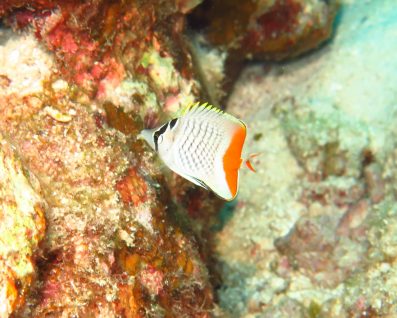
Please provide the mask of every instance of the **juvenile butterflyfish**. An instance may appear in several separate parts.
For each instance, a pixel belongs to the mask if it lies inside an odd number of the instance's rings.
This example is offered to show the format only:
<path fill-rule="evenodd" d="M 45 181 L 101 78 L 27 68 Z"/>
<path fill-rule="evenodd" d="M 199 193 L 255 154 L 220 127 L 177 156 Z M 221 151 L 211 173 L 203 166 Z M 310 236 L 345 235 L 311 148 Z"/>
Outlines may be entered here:
<path fill-rule="evenodd" d="M 210 190 L 222 198 L 229 201 L 234 199 L 238 193 L 239 171 L 242 161 L 241 155 L 246 135 L 246 125 L 240 120 L 210 105 L 195 103 L 185 108 L 180 117 L 175 118 L 155 129 L 144 129 L 141 134 L 148 144 L 154 149 L 165 164 L 176 173 L 197 185 Z M 246 165 L 253 171 L 252 167 L 247 159 Z"/>

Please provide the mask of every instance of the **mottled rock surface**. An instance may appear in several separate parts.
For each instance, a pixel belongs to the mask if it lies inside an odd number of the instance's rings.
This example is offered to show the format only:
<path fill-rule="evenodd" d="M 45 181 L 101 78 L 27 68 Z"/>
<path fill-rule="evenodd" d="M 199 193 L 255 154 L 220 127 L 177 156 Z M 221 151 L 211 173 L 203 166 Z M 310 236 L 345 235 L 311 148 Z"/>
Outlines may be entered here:
<path fill-rule="evenodd" d="M 199 247 L 194 238 L 190 224 L 182 219 L 185 212 L 173 202 L 165 176 L 173 178 L 160 170 L 161 165 L 151 150 L 135 136 L 146 125 L 157 124 L 160 119 L 166 118 L 182 105 L 200 97 L 201 89 L 193 71 L 189 53 L 185 50 L 180 31 L 183 26 L 183 12 L 189 11 L 198 1 L 180 1 L 159 4 L 155 1 L 133 1 L 129 2 L 91 1 L 85 3 L 70 1 L 8 1 L 0 3 L 0 10 L 5 26 L 0 29 L 0 131 L 1 137 L 0 160 L 0 199 L 2 206 L 0 232 L 0 317 L 33 317 L 209 317 L 214 307 L 212 289 Z M 185 186 L 178 189 L 180 195 L 191 186 Z"/>
<path fill-rule="evenodd" d="M 201 29 L 210 43 L 225 48 L 236 58 L 274 59 L 279 60 L 299 55 L 316 47 L 329 38 L 337 8 L 337 2 L 333 0 L 329 1 L 317 0 L 272 0 L 258 1 L 209 0 L 196 8 L 191 17 L 193 25 Z"/>
<path fill-rule="evenodd" d="M 0 135 L 0 231 L 1 235 L 0 242 L 0 317 L 7 317 L 17 309 L 23 306 L 31 284 L 35 276 L 35 258 L 38 252 L 40 243 L 44 237 L 46 225 L 45 217 L 46 203 L 43 198 L 38 180 L 25 169 L 12 144 L 4 136 Z"/>
<path fill-rule="evenodd" d="M 246 61 L 251 60 L 270 61 L 291 59 L 317 48 L 331 38 L 335 24 L 335 19 L 339 6 L 337 0 L 261 0 L 206 0 L 191 12 L 189 19 L 191 28 L 197 32 L 193 38 L 194 50 L 199 71 L 205 74 L 203 83 L 207 90 L 212 103 L 219 105 L 224 104 Z"/>

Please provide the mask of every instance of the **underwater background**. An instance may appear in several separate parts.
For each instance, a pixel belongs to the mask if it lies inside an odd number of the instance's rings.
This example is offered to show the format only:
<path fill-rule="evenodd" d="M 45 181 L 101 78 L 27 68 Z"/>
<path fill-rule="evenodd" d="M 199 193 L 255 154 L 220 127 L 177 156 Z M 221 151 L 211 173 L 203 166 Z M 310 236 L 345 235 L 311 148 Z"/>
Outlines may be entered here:
<path fill-rule="evenodd" d="M 0 317 L 205 317 L 334 318 L 397 317 L 397 85 L 397 0 L 169 0 L 0 0 Z M 183 107 L 195 101 L 210 103 L 243 120 L 248 128 L 243 155 L 260 154 L 251 160 L 257 173 L 241 168 L 239 195 L 229 203 L 173 173 L 138 135 L 142 129 L 155 127 L 177 116 Z"/>

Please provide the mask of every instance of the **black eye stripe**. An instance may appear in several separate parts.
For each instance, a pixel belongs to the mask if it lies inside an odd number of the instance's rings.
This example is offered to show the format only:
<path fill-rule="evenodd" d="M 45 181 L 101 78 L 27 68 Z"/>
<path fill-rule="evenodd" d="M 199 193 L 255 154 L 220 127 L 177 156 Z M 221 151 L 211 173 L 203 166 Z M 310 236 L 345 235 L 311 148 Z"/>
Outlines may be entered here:
<path fill-rule="evenodd" d="M 176 124 L 178 120 L 178 118 L 174 118 L 176 119 L 172 119 L 169 123 L 171 129 L 173 129 L 173 128 Z"/>
<path fill-rule="evenodd" d="M 168 123 L 166 123 L 166 124 L 162 126 L 155 132 L 153 137 L 155 146 L 155 150 L 158 151 L 158 139 L 167 129 Z"/>
<path fill-rule="evenodd" d="M 154 139 L 155 150 L 158 151 L 158 140 L 159 136 L 158 132 L 155 132 L 154 135 L 153 139 Z"/>
<path fill-rule="evenodd" d="M 165 124 L 156 131 L 158 134 L 159 132 L 159 135 L 163 134 L 167 129 L 168 123 Z"/>

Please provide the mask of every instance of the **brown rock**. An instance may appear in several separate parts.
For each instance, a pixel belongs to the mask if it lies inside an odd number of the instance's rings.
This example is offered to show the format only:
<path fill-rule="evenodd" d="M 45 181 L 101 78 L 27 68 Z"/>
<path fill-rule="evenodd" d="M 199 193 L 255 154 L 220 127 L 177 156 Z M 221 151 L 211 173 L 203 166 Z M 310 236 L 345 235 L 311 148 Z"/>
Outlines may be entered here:
<path fill-rule="evenodd" d="M 251 0 L 243 1 L 213 0 L 205 2 L 197 8 L 192 17 L 193 24 L 204 28 L 207 38 L 212 44 L 224 47 L 233 55 L 245 58 L 280 60 L 293 57 L 311 50 L 318 46 L 330 37 L 337 8 L 336 1 L 327 1 L 319 0 L 315 1 L 297 0 L 277 0 L 255 1 Z"/>

